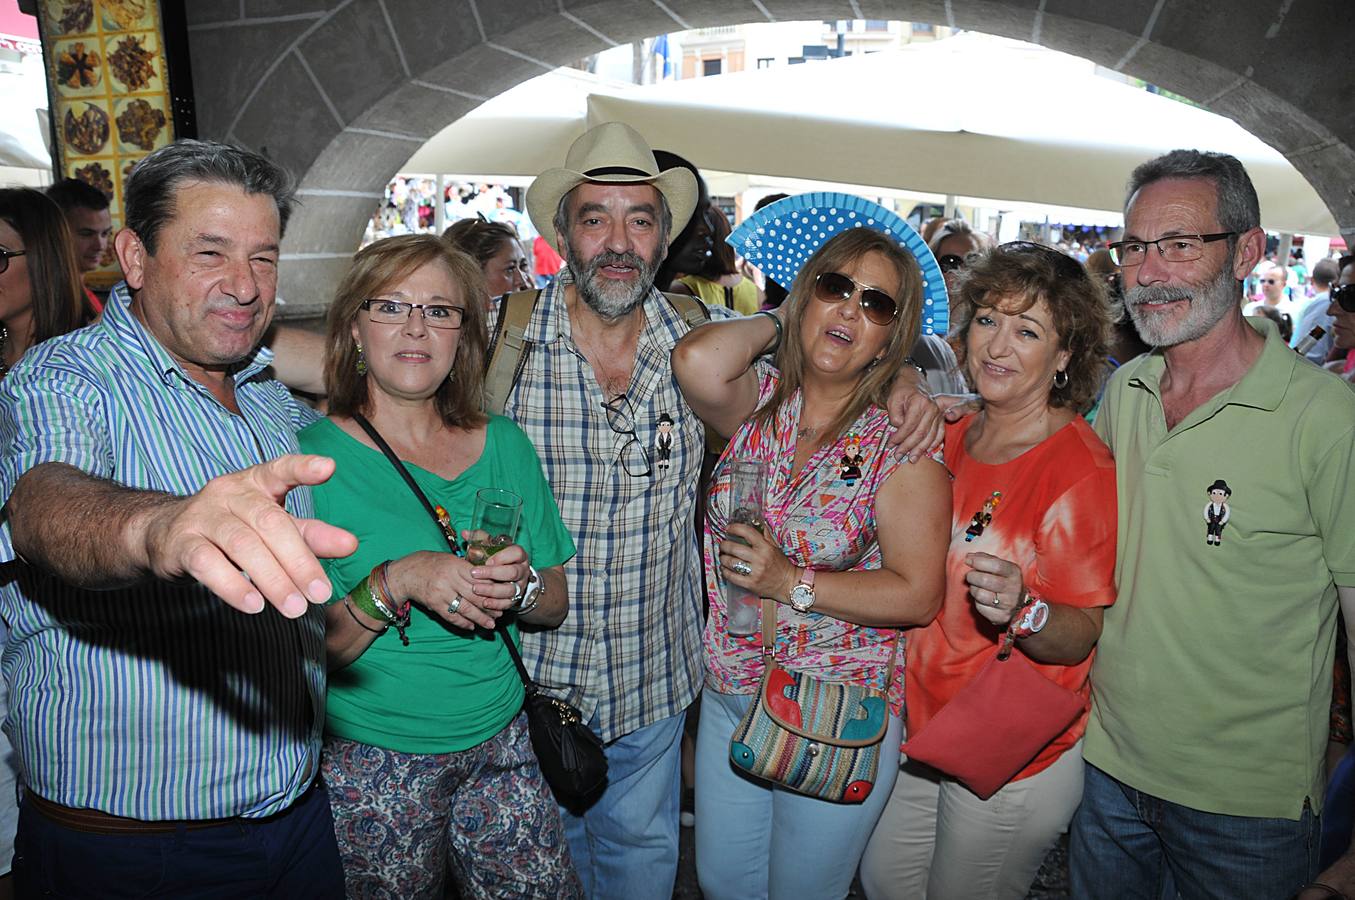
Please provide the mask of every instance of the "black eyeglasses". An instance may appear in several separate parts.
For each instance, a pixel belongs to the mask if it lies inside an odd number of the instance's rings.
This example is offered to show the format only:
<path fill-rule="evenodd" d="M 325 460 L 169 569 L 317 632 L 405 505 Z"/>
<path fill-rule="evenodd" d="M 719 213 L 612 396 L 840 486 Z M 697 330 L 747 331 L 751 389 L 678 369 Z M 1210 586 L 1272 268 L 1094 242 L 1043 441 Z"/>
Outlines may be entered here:
<path fill-rule="evenodd" d="M 956 254 L 943 254 L 937 261 L 942 273 L 946 274 L 964 268 L 967 264 L 965 258 Z"/>
<path fill-rule="evenodd" d="M 633 407 L 625 393 L 601 404 L 607 415 L 608 426 L 615 433 L 629 438 L 620 448 L 620 460 L 625 473 L 632 477 L 648 477 L 653 472 L 647 448 L 640 441 L 636 432 Z M 636 450 L 638 450 L 640 464 L 636 463 Z"/>
<path fill-rule="evenodd" d="M 1239 232 L 1225 232 L 1201 235 L 1197 234 L 1175 235 L 1152 241 L 1128 240 L 1110 243 L 1108 249 L 1115 264 L 1122 266 L 1140 265 L 1145 259 L 1148 247 L 1156 246 L 1163 259 L 1168 262 L 1185 262 L 1197 260 L 1203 255 L 1205 244 L 1235 236 Z"/>
<path fill-rule="evenodd" d="M 408 321 L 414 309 L 419 309 L 424 322 L 428 327 L 443 329 L 458 329 L 461 325 L 465 309 L 457 306 L 416 304 L 400 301 L 381 299 L 368 299 L 362 301 L 361 308 L 367 311 L 370 321 L 379 324 L 402 324 Z"/>
<path fill-rule="evenodd" d="M 1349 313 L 1355 313 L 1355 284 L 1346 284 L 1332 287 L 1329 292 L 1329 296 L 1332 301 L 1337 303 L 1342 310 Z"/>
<path fill-rule="evenodd" d="M 27 255 L 25 250 L 11 250 L 0 248 L 0 275 L 9 269 L 9 258 Z"/>
<path fill-rule="evenodd" d="M 859 291 L 860 296 L 859 305 L 866 318 L 877 325 L 887 326 L 898 316 L 898 307 L 896 301 L 884 291 L 857 283 L 847 275 L 835 272 L 820 274 L 816 280 L 814 296 L 824 302 L 835 303 L 847 301 Z"/>

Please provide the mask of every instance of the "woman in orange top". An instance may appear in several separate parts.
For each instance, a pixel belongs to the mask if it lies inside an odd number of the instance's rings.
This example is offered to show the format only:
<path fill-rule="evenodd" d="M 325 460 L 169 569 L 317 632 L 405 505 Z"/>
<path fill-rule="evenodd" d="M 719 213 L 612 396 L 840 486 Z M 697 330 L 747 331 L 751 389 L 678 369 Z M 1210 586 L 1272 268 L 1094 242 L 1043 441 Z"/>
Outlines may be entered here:
<path fill-rule="evenodd" d="M 1086 697 L 1093 648 L 1100 634 L 1103 608 L 1112 603 L 1116 534 L 1116 486 L 1111 453 L 1079 414 L 1094 400 L 1104 373 L 1110 317 L 1102 290 L 1073 258 L 1039 245 L 1016 241 L 973 259 L 959 284 L 956 351 L 972 385 L 984 400 L 984 411 L 947 428 L 944 456 L 955 477 L 945 600 L 937 620 L 907 636 L 905 701 L 908 734 L 916 734 L 994 657 L 998 642 L 1016 619 L 1017 647 L 1047 678 Z M 1081 797 L 1083 772 L 1080 743 L 1087 719 L 1084 713 L 986 802 L 960 783 L 916 762 L 905 762 L 862 862 L 862 878 L 870 898 L 1024 898 L 1047 851 L 1067 825 Z"/>

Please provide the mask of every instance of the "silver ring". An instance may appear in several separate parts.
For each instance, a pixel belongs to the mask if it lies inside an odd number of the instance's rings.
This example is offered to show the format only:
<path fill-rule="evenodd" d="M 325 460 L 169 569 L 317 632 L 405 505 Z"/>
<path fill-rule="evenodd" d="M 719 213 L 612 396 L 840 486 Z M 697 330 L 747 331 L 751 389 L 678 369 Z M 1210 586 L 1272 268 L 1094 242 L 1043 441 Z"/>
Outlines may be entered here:
<path fill-rule="evenodd" d="M 993 600 L 993 605 L 996 607 L 1000 606 L 1000 600 L 996 594 Z"/>
<path fill-rule="evenodd" d="M 449 614 L 457 614 L 463 602 L 460 596 L 456 596 L 446 607 Z"/>
<path fill-rule="evenodd" d="M 732 571 L 743 576 L 747 576 L 751 574 L 751 565 L 745 561 L 739 560 L 730 566 Z"/>

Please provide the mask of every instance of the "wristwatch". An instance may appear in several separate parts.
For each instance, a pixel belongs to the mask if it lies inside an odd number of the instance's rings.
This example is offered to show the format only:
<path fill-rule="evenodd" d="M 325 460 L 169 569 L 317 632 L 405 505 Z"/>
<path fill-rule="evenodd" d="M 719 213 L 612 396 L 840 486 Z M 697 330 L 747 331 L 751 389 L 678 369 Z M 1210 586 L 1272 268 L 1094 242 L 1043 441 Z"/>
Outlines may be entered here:
<path fill-rule="evenodd" d="M 515 597 L 513 605 L 508 610 L 520 616 L 532 612 L 537 606 L 544 587 L 540 574 L 534 567 L 529 566 L 529 578 L 520 595 Z"/>
<path fill-rule="evenodd" d="M 791 590 L 788 598 L 790 604 L 795 611 L 801 613 L 807 613 L 811 611 L 815 601 L 814 583 L 815 579 L 815 570 L 806 566 L 802 571 L 799 582 Z"/>
<path fill-rule="evenodd" d="M 1024 611 L 1020 618 L 1014 625 L 1013 632 L 1015 637 L 1024 638 L 1039 632 L 1047 624 L 1050 613 L 1049 605 L 1042 599 L 1033 596 L 1033 601 Z"/>

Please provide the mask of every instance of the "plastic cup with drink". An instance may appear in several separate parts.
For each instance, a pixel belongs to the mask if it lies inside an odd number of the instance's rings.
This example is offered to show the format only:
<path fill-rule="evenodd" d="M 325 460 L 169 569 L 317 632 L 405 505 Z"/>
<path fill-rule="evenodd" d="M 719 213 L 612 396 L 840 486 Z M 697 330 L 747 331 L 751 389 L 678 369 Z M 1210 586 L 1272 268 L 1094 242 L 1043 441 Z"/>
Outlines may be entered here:
<path fill-rule="evenodd" d="M 766 463 L 760 460 L 734 460 L 730 465 L 729 524 L 746 524 L 763 532 L 763 504 L 766 475 Z M 728 634 L 741 636 L 754 634 L 758 630 L 761 600 L 758 595 L 726 581 L 725 588 L 726 614 L 726 630 Z M 745 543 L 737 537 L 727 534 L 725 540 Z"/>
<path fill-rule="evenodd" d="M 477 491 L 466 555 L 467 560 L 476 565 L 483 564 L 496 553 L 514 542 L 522 513 L 522 498 L 511 491 L 487 488 Z"/>

